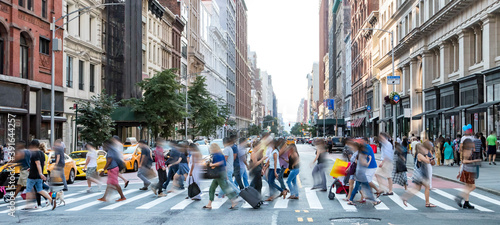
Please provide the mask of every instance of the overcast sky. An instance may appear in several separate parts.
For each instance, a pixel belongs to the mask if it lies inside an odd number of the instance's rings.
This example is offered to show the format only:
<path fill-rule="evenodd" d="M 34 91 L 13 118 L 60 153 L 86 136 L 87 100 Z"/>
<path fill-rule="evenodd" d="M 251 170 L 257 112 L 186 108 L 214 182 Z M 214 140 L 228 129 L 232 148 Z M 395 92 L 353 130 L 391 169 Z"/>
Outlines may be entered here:
<path fill-rule="evenodd" d="M 248 20 L 248 43 L 250 47 L 249 51 L 255 51 L 257 54 L 257 65 L 261 70 L 265 70 L 272 75 L 274 90 L 278 100 L 278 112 L 282 113 L 288 130 L 288 122 L 295 122 L 298 108 L 301 98 L 306 98 L 307 90 L 307 82 L 306 75 L 312 71 L 312 66 L 314 62 L 319 60 L 319 1 L 315 0 L 246 0 Z"/>

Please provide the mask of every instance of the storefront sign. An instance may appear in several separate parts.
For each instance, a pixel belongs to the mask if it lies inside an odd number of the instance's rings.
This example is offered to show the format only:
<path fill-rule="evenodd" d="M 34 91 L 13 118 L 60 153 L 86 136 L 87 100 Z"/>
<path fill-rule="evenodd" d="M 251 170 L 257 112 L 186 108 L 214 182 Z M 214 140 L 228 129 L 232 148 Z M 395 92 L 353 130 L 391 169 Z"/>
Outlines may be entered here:
<path fill-rule="evenodd" d="M 478 121 L 478 113 L 475 113 L 474 116 L 474 121 Z"/>

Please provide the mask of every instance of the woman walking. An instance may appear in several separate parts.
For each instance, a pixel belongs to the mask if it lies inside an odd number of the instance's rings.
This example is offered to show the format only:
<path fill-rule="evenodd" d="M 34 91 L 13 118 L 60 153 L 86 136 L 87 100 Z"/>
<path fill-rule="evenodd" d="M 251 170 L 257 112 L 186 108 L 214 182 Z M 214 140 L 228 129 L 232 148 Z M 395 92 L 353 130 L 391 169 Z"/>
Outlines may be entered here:
<path fill-rule="evenodd" d="M 358 158 L 356 168 L 355 176 L 356 184 L 353 190 L 348 203 L 350 205 L 355 205 L 353 201 L 358 191 L 362 191 L 367 199 L 373 203 L 374 207 L 382 202 L 379 199 L 375 197 L 371 189 L 369 182 L 369 178 L 367 175 L 367 170 L 369 165 L 371 161 L 375 159 L 370 156 L 368 151 L 364 145 L 356 142 L 352 144 L 354 151 L 358 151 Z"/>
<path fill-rule="evenodd" d="M 265 201 L 270 201 L 274 200 L 274 195 L 275 189 L 278 189 L 283 197 L 285 199 L 288 191 L 281 188 L 280 186 L 276 185 L 275 180 L 278 179 L 281 168 L 279 162 L 279 151 L 277 147 L 275 147 L 271 153 L 271 158 L 269 159 L 268 166 L 268 174 L 267 179 L 268 177 L 269 193 L 269 198 Z M 275 140 L 273 146 L 278 146 Z"/>
<path fill-rule="evenodd" d="M 319 139 L 315 141 L 316 149 L 316 156 L 312 163 L 311 161 L 311 167 L 316 161 L 317 163 L 314 167 L 312 173 L 314 182 L 314 186 L 310 189 L 319 189 L 322 191 L 327 191 L 326 180 L 326 178 L 324 170 L 326 159 L 326 155 L 325 144 L 323 139 Z"/>
<path fill-rule="evenodd" d="M 287 180 L 287 184 L 290 190 L 291 195 L 290 195 L 289 199 L 294 199 L 298 200 L 299 198 L 299 194 L 297 184 L 297 177 L 299 173 L 299 165 L 300 161 L 299 156 L 296 145 L 292 144 L 287 147 L 289 154 L 288 163 L 289 161 L 288 169 L 289 167 L 290 172 Z"/>
<path fill-rule="evenodd" d="M 212 162 L 209 163 L 208 166 L 218 171 L 219 177 L 214 179 L 211 184 L 209 191 L 209 201 L 207 205 L 203 206 L 203 209 L 212 209 L 212 203 L 215 197 L 215 192 L 218 186 L 222 187 L 221 188 L 231 201 L 232 204 L 230 209 L 236 209 L 238 202 L 236 199 L 237 195 L 227 182 L 228 182 L 226 170 L 226 163 L 225 158 L 220 147 L 216 143 L 212 143 L 209 148 L 212 155 Z"/>
<path fill-rule="evenodd" d="M 188 177 L 188 186 L 192 183 L 200 184 L 200 175 L 201 165 L 203 162 L 202 155 L 199 149 L 196 144 L 190 144 L 189 147 L 190 156 L 189 159 L 190 166 L 189 167 L 190 169 Z M 201 200 L 201 193 L 196 196 L 190 199 L 198 201 Z"/>
<path fill-rule="evenodd" d="M 263 156 L 265 147 L 263 145 L 262 140 L 257 140 L 255 141 L 253 149 L 251 153 L 250 165 L 249 166 L 250 175 L 253 177 L 250 186 L 254 188 L 261 193 L 262 187 L 262 174 L 263 174 L 262 170 L 263 168 L 262 163 L 268 158 Z"/>
<path fill-rule="evenodd" d="M 429 157 L 430 149 L 429 147 L 419 143 L 415 146 L 417 162 L 415 165 L 412 178 L 412 182 L 416 185 L 416 188 L 411 188 L 400 198 L 403 200 L 403 204 L 407 207 L 407 201 L 417 192 L 421 191 L 422 185 L 425 189 L 425 193 L 424 191 L 425 197 L 426 207 L 436 207 L 435 205 L 430 203 L 429 199 L 430 191 L 430 187 L 429 182 L 430 176 L 428 168 L 430 165 L 432 158 Z"/>
<path fill-rule="evenodd" d="M 187 153 L 188 145 L 184 143 L 180 149 L 180 156 L 177 162 L 174 163 L 168 166 L 172 166 L 177 164 L 180 166 L 179 167 L 173 178 L 174 184 L 173 182 L 173 187 L 177 188 L 182 189 L 181 187 L 182 181 L 186 180 L 187 177 L 190 169 L 188 163 L 188 158 L 187 160 L 188 155 Z M 174 189 L 170 189 L 167 193 L 172 193 Z"/>
<path fill-rule="evenodd" d="M 472 191 L 476 189 L 475 182 L 476 175 L 477 169 L 475 163 L 483 161 L 481 158 L 474 158 L 478 156 L 473 155 L 474 142 L 468 139 L 463 142 L 463 150 L 462 154 L 463 158 L 462 162 L 462 166 L 460 169 L 459 175 L 457 177 L 460 181 L 465 183 L 465 187 L 460 195 L 455 198 L 456 203 L 457 202 L 458 206 L 467 209 L 475 209 L 469 202 L 469 196 Z M 464 202 L 462 205 L 462 200 Z"/>
<path fill-rule="evenodd" d="M 396 157 L 394 161 L 395 163 L 393 173 L 392 175 L 394 183 L 404 187 L 406 191 L 407 189 L 407 184 L 408 186 L 407 177 L 406 161 L 405 157 L 404 148 L 401 144 L 397 143 L 395 145 L 395 157 Z"/>
<path fill-rule="evenodd" d="M 358 149 L 355 144 L 358 144 L 351 139 L 347 139 L 349 140 L 346 140 L 346 144 L 348 147 L 353 153 L 351 156 L 350 161 L 350 167 L 351 167 L 355 168 L 357 166 L 356 164 L 356 160 L 357 162 L 359 152 Z M 350 198 L 355 184 L 355 174 L 351 174 L 349 177 L 349 191 L 347 197 L 343 200 L 345 201 L 349 201 Z M 358 202 L 363 203 L 365 203 L 366 202 L 362 192 L 360 192 L 361 196 L 361 200 Z M 349 168 L 349 169 L 350 170 L 352 168 Z"/>
<path fill-rule="evenodd" d="M 86 160 L 85 165 L 83 170 L 85 171 L 88 186 L 87 191 L 88 193 L 91 192 L 91 184 L 92 182 L 98 185 L 98 190 L 100 190 L 102 185 L 100 181 L 99 180 L 97 170 L 97 153 L 93 144 L 88 142 L 85 146 L 88 151 L 86 155 Z"/>
<path fill-rule="evenodd" d="M 446 138 L 444 145 L 444 155 L 445 165 L 452 166 L 453 166 L 454 162 L 454 154 L 452 144 L 450 138 Z"/>

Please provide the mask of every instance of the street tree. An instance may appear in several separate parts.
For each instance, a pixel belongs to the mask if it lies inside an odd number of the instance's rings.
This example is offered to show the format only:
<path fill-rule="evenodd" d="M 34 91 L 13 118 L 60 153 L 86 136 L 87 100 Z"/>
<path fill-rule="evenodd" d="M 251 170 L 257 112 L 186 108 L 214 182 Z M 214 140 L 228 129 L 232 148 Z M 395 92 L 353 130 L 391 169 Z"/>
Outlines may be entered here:
<path fill-rule="evenodd" d="M 184 100 L 184 95 L 180 94 L 181 85 L 176 79 L 177 75 L 175 73 L 176 69 L 167 69 L 149 78 L 143 80 L 137 84 L 143 91 L 143 97 L 138 99 L 132 98 L 133 99 L 122 100 L 123 103 L 132 107 L 133 111 L 143 116 L 146 121 L 146 126 L 153 132 L 154 137 L 163 136 L 170 136 L 174 131 L 175 124 L 182 121 L 185 115 Z"/>
<path fill-rule="evenodd" d="M 188 91 L 188 102 L 190 107 L 189 114 L 189 121 L 191 125 L 191 129 L 188 129 L 188 133 L 193 136 L 203 136 L 207 137 L 216 134 L 217 129 L 224 125 L 229 114 L 229 108 L 219 99 L 214 99 L 206 88 L 206 78 L 203 76 L 197 76 L 195 80 L 190 87 Z"/>
<path fill-rule="evenodd" d="M 249 135 L 259 135 L 261 134 L 261 130 L 260 126 L 253 124 L 252 124 L 248 127 L 248 131 Z"/>
<path fill-rule="evenodd" d="M 79 132 L 83 141 L 86 142 L 90 142 L 97 146 L 101 146 L 103 142 L 110 138 L 114 129 L 114 122 L 111 117 L 111 115 L 116 107 L 115 97 L 106 94 L 104 89 L 101 94 L 95 95 L 90 98 L 90 100 L 78 100 L 74 102 L 78 105 L 77 114 L 78 112 L 78 117 L 76 121 L 77 124 L 84 127 Z"/>
<path fill-rule="evenodd" d="M 267 127 L 270 127 L 270 132 L 276 134 L 277 136 L 278 132 L 278 127 L 279 125 L 277 119 L 271 116 L 272 115 L 268 115 L 264 117 L 263 126 L 264 129 L 267 129 Z"/>

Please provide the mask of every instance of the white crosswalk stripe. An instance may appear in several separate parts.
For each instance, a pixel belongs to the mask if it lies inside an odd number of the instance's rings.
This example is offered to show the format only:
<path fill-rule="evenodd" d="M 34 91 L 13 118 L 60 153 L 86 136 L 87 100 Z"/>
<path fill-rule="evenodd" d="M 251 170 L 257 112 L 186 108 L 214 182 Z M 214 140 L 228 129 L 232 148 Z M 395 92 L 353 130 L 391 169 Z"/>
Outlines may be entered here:
<path fill-rule="evenodd" d="M 214 201 L 212 203 L 212 209 L 219 209 L 228 199 L 227 197 L 221 198 L 215 197 Z"/>
<path fill-rule="evenodd" d="M 445 204 L 439 201 L 438 201 L 431 197 L 429 197 L 429 199 L 430 203 L 436 205 L 438 207 L 442 208 L 446 210 L 458 210 L 458 209 Z M 425 195 L 423 193 L 419 192 L 415 195 L 418 197 L 424 200 L 425 200 Z"/>
<path fill-rule="evenodd" d="M 357 212 L 357 208 L 353 205 L 349 205 L 347 201 L 345 201 L 337 197 L 336 196 L 335 200 L 340 203 L 340 204 L 345 211 L 348 212 Z"/>
<path fill-rule="evenodd" d="M 90 194 L 77 198 L 67 198 L 71 196 L 69 195 L 65 197 L 65 204 L 62 205 L 64 206 L 66 206 L 64 205 L 69 204 L 80 201 L 90 198 L 95 197 L 103 194 L 101 193 L 92 193 L 94 194 Z M 52 207 L 48 207 L 43 209 L 35 211 L 36 212 L 40 212 L 47 211 L 52 209 Z M 57 205 L 58 203 L 57 207 L 60 207 L 59 202 L 58 200 Z M 72 196 L 74 196 L 75 195 L 70 195 Z"/>
<path fill-rule="evenodd" d="M 500 201 L 496 200 L 481 194 L 475 192 L 471 192 L 470 195 L 485 201 L 489 202 L 493 204 L 498 205 L 500 206 Z M 454 188 L 457 190 L 462 191 L 462 189 L 460 188 Z"/>
<path fill-rule="evenodd" d="M 137 209 L 149 209 L 157 205 L 174 197 L 180 194 L 180 193 L 184 193 L 184 191 L 176 191 L 178 192 L 168 193 L 166 197 L 159 198 L 153 201 L 147 203 L 136 208 Z"/>
<path fill-rule="evenodd" d="M 441 190 L 436 190 L 438 189 L 432 191 L 442 196 L 451 200 L 454 200 L 455 196 L 452 195 Z M 493 212 L 492 210 L 485 208 L 476 204 L 470 203 L 473 206 L 480 211 L 487 212 Z"/>
<path fill-rule="evenodd" d="M 135 201 L 139 200 L 145 197 L 147 197 L 151 195 L 153 195 L 153 193 L 149 191 L 147 191 L 147 192 L 131 198 L 129 198 L 124 201 L 118 202 L 108 206 L 104 207 L 98 210 L 111 210 L 119 207 L 132 202 Z"/>
<path fill-rule="evenodd" d="M 316 191 L 314 191 L 309 188 L 305 188 L 305 193 L 310 209 L 323 209 L 323 207 L 321 203 L 316 194 Z"/>
<path fill-rule="evenodd" d="M 414 207 L 408 203 L 407 202 L 407 206 L 408 207 L 404 206 L 404 204 L 401 198 L 395 193 L 394 194 L 394 195 L 387 196 L 398 205 L 405 210 L 416 210 L 418 209 Z"/>
<path fill-rule="evenodd" d="M 185 199 L 177 204 L 170 209 L 173 210 L 182 210 L 184 209 L 192 203 L 195 202 L 195 201 L 189 198 L 187 199 Z M 202 196 L 200 197 L 204 197 L 206 194 L 204 193 L 200 195 Z M 168 195 L 167 197 L 169 197 Z"/>
<path fill-rule="evenodd" d="M 288 199 L 284 199 L 280 197 L 275 200 L 273 201 L 275 201 L 274 208 L 279 208 L 281 209 L 288 208 L 288 204 L 289 200 Z"/>
<path fill-rule="evenodd" d="M 101 201 L 96 200 L 73 208 L 72 208 L 65 211 L 77 211 L 88 208 L 95 205 L 102 203 Z M 122 193 L 126 196 L 131 193 L 139 191 L 138 189 L 134 190 L 128 190 Z"/>

